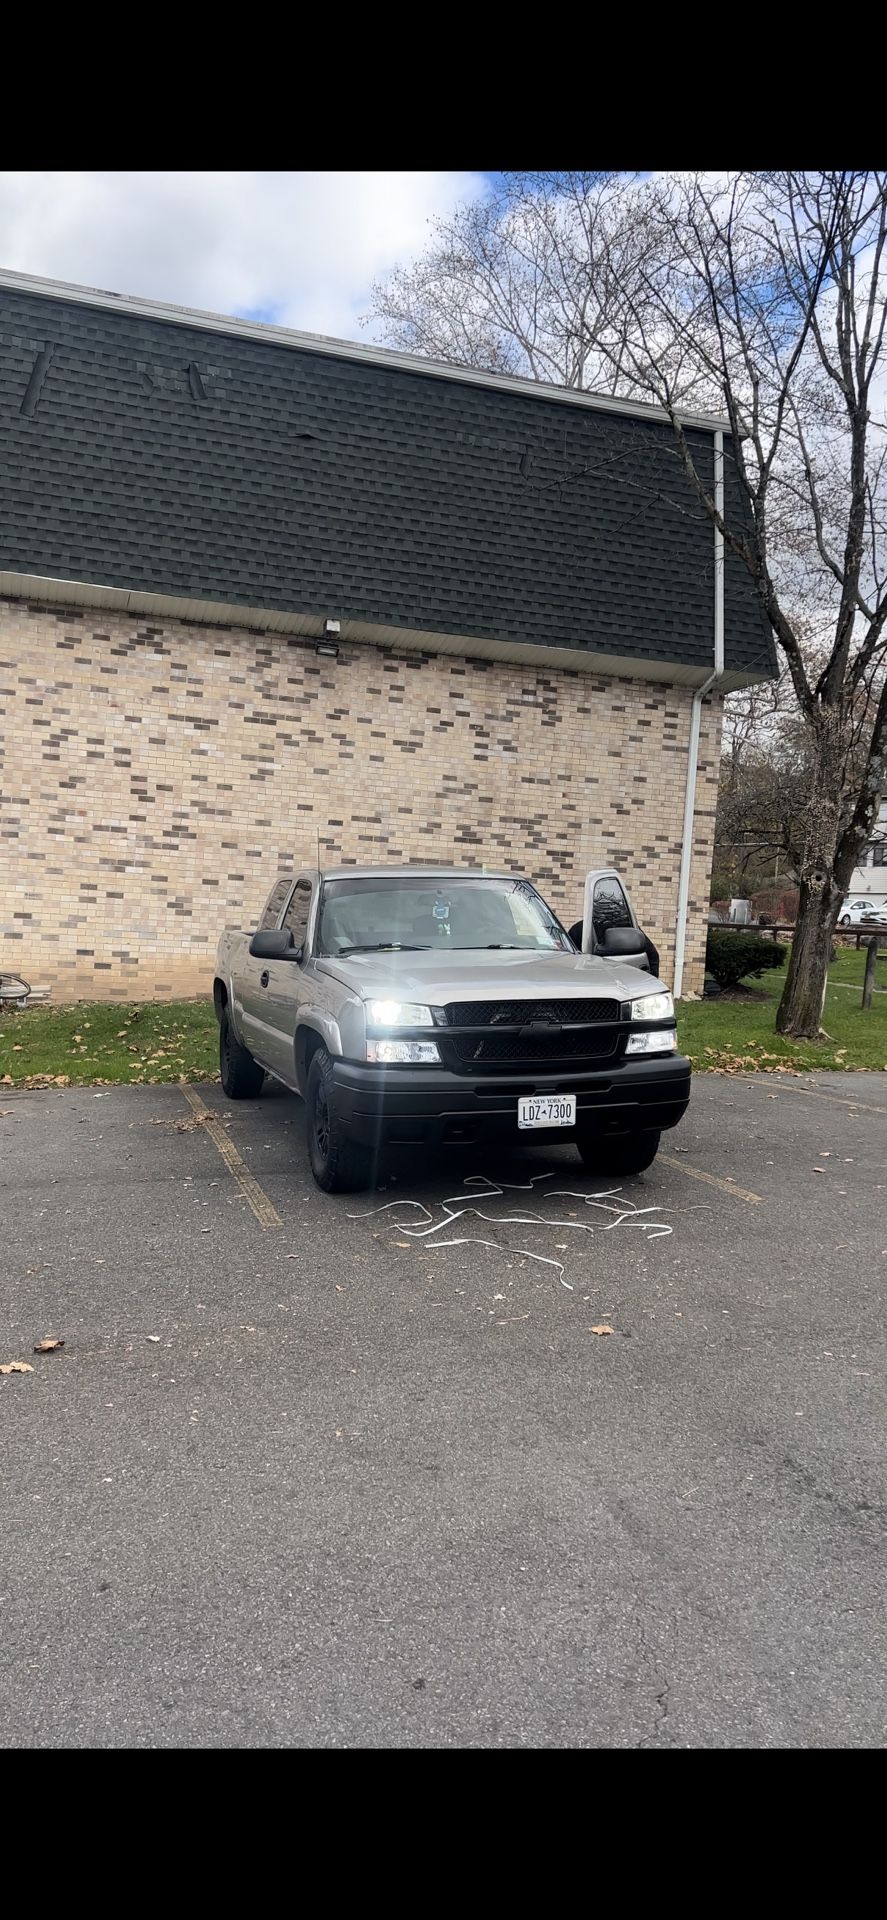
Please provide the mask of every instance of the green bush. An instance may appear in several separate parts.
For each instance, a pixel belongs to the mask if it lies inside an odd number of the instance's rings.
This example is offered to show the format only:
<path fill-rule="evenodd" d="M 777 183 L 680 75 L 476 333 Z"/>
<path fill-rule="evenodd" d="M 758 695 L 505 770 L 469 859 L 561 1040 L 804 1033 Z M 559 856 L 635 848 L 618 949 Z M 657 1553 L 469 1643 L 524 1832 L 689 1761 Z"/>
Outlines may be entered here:
<path fill-rule="evenodd" d="M 784 965 L 788 949 L 769 938 L 763 938 L 750 929 L 746 932 L 728 930 L 722 927 L 709 927 L 706 954 L 706 969 L 722 988 L 732 988 L 748 975 L 757 978 L 766 970 L 779 968 Z"/>

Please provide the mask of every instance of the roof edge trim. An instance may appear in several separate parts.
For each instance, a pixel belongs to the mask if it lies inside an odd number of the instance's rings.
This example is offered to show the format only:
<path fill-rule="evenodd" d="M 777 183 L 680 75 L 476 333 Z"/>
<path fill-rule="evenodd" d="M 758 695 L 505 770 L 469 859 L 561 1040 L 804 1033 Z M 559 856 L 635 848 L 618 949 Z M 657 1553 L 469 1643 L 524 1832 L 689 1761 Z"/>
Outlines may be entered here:
<path fill-rule="evenodd" d="M 271 346 L 324 356 L 452 382 L 671 425 L 668 413 L 654 402 L 632 401 L 428 359 L 395 350 L 285 328 L 272 323 L 245 320 L 142 297 L 127 295 L 0 268 L 0 287 L 64 302 L 250 340 Z M 731 433 L 728 419 L 681 409 L 679 419 L 684 427 L 710 432 Z"/>
<path fill-rule="evenodd" d="M 325 640 L 326 614 L 296 613 L 187 596 L 151 592 L 0 569 L 0 600 L 7 598 L 57 606 L 104 608 L 133 615 L 156 616 L 196 624 L 280 633 L 316 645 Z M 709 678 L 709 667 L 594 651 L 409 629 L 342 617 L 338 644 L 358 644 L 564 670 L 578 676 L 595 675 L 677 685 L 695 688 Z M 765 672 L 726 671 L 720 690 L 733 691 L 770 677 Z"/>

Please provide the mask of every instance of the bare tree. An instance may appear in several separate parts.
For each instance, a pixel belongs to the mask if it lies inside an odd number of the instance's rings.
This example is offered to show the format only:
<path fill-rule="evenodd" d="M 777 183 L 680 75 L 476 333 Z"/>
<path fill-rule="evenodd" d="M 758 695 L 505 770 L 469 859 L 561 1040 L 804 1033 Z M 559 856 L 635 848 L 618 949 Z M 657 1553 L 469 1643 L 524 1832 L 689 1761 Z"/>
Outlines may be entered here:
<path fill-rule="evenodd" d="M 766 714 L 762 720 L 752 712 L 740 712 L 738 720 L 726 734 L 721 763 L 715 836 L 715 868 L 722 878 L 730 877 L 729 893 L 757 891 L 774 884 L 781 863 L 784 882 L 796 882 L 803 857 L 807 816 L 814 781 L 809 733 L 795 715 Z"/>
<path fill-rule="evenodd" d="M 887 775 L 887 559 L 887 436 L 885 432 L 887 285 L 887 174 L 865 170 L 656 176 L 645 180 L 572 173 L 511 175 L 492 204 L 463 211 L 438 233 L 427 257 L 376 293 L 376 311 L 398 343 L 458 360 L 656 400 L 671 418 L 678 456 L 699 501 L 746 567 L 782 653 L 808 743 L 811 784 L 798 862 L 801 906 L 777 1024 L 785 1034 L 814 1038 L 820 1027 L 832 931 L 861 848 L 870 837 Z M 682 411 L 700 406 L 722 410 L 729 424 L 742 514 L 724 519 L 681 425 Z"/>
<path fill-rule="evenodd" d="M 445 361 L 587 390 L 629 392 L 636 382 L 621 369 L 614 325 L 618 286 L 630 274 L 637 285 L 637 269 L 652 239 L 642 198 L 635 201 L 627 220 L 621 179 L 608 173 L 505 173 L 497 194 L 488 200 L 464 205 L 449 219 L 435 222 L 431 246 L 419 259 L 374 288 L 373 317 L 382 322 L 389 344 Z"/>

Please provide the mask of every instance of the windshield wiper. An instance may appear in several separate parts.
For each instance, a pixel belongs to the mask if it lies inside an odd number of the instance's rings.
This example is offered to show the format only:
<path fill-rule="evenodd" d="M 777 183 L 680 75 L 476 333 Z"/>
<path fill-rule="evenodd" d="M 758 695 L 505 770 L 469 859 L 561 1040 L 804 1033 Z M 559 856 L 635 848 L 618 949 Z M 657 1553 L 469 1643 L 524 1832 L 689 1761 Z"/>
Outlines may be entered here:
<path fill-rule="evenodd" d="M 538 949 L 524 949 L 517 943 L 482 943 L 475 945 L 461 945 L 453 950 L 464 951 L 514 950 L 534 951 Z"/>
<path fill-rule="evenodd" d="M 384 942 L 379 943 L 351 945 L 339 950 L 338 958 L 357 953 L 386 952 L 419 951 L 431 950 L 428 945 L 416 945 Z"/>

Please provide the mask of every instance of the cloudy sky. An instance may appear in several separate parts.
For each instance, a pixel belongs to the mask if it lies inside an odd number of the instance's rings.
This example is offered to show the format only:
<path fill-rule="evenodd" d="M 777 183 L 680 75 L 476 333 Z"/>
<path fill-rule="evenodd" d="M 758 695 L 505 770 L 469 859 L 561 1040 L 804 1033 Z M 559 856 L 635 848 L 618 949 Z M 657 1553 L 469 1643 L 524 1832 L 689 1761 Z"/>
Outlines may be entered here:
<path fill-rule="evenodd" d="M 351 338 L 372 337 L 360 324 L 373 280 L 422 249 L 431 218 L 485 189 L 483 176 L 466 172 L 192 173 L 56 172 L 0 173 L 0 266 L 99 287 Z"/>

